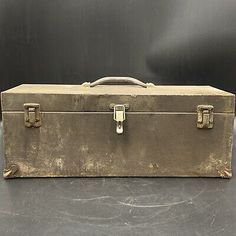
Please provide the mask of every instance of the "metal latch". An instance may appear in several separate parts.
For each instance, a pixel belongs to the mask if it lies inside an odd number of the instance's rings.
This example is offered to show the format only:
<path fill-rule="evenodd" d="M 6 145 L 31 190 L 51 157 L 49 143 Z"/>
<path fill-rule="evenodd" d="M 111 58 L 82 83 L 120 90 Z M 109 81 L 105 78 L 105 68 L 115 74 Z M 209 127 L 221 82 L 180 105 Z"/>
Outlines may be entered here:
<path fill-rule="evenodd" d="M 24 105 L 24 118 L 25 126 L 28 127 L 36 128 L 41 126 L 41 119 L 40 108 L 40 104 L 36 103 L 27 103 L 25 104 Z"/>
<path fill-rule="evenodd" d="M 125 109 L 128 109 L 128 104 L 112 104 L 111 103 L 110 108 L 113 109 L 113 119 L 117 122 L 116 125 L 116 133 L 118 134 L 122 134 L 123 132 L 123 123 L 125 120 L 126 119 L 125 114 Z"/>
<path fill-rule="evenodd" d="M 211 105 L 198 105 L 197 108 L 197 128 L 205 129 L 209 129 L 213 128 L 214 123 L 213 116 L 213 111 L 214 107 Z"/>

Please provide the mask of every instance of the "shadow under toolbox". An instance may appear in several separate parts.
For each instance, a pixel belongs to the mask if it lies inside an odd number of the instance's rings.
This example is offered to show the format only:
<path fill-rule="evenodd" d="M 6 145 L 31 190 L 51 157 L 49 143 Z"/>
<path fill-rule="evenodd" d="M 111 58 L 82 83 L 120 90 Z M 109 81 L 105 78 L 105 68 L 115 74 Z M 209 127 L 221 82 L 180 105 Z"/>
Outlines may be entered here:
<path fill-rule="evenodd" d="M 85 83 L 81 85 L 50 85 L 24 84 L 1 93 L 2 99 L 5 165 L 4 178 L 21 177 L 106 176 L 167 176 L 196 177 L 202 176 L 231 178 L 232 174 L 231 166 L 234 110 L 235 98 L 233 94 L 208 86 L 154 86 L 129 77 L 107 77 L 91 83 Z"/>

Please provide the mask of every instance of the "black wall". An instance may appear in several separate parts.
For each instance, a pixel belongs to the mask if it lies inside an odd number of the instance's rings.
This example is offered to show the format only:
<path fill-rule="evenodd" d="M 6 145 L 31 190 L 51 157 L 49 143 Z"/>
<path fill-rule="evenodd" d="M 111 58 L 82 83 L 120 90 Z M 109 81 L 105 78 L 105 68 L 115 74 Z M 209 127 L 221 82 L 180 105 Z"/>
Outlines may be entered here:
<path fill-rule="evenodd" d="M 92 81 L 100 77 L 111 75 L 124 75 L 136 77 L 146 81 L 164 84 L 209 84 L 236 93 L 236 1 L 222 0 L 126 0 L 119 1 L 114 0 L 0 0 L 0 91 L 22 83 L 56 83 L 79 84 L 85 81 Z"/>

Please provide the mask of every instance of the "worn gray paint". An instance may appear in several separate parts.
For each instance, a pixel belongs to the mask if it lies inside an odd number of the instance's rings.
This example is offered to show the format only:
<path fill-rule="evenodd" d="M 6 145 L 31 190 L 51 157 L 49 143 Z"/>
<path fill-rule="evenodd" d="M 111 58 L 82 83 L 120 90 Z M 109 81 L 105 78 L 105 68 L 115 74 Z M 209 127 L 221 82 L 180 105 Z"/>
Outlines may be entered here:
<path fill-rule="evenodd" d="M 124 125 L 124 134 L 118 135 L 115 130 L 116 123 L 113 119 L 113 113 L 42 113 L 42 126 L 38 128 L 25 128 L 23 113 L 3 112 L 6 169 L 15 163 L 19 168 L 18 172 L 8 177 L 67 176 L 206 176 L 231 177 L 231 158 L 233 114 L 214 114 L 215 128 L 207 130 L 196 128 L 196 114 L 150 113 L 146 114 L 138 113 L 127 113 Z"/>
<path fill-rule="evenodd" d="M 231 177 L 232 135 L 234 111 L 234 95 L 208 86 L 182 86 L 154 86 L 146 88 L 133 85 L 100 85 L 93 88 L 84 86 L 56 85 L 22 85 L 2 93 L 5 158 L 6 160 L 5 177 L 52 177 L 75 176 L 190 176 Z M 26 103 L 39 102 L 41 110 L 41 127 L 35 128 L 29 128 L 25 126 L 24 119 L 23 104 Z M 213 129 L 197 129 L 197 105 L 210 105 L 214 107 Z M 118 104 L 128 104 L 129 108 L 126 112 L 126 119 L 124 123 L 124 132 L 121 136 L 116 133 L 116 123 L 113 119 L 113 114 L 110 108 L 111 103 Z"/>

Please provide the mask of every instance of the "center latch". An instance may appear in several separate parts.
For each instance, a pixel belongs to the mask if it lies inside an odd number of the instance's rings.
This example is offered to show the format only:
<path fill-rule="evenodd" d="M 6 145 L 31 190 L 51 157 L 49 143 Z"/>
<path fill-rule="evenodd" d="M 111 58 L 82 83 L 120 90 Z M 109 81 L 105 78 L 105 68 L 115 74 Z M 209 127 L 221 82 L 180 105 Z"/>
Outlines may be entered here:
<path fill-rule="evenodd" d="M 125 114 L 125 110 L 129 108 L 128 104 L 112 104 L 111 103 L 110 108 L 113 109 L 113 118 L 116 122 L 116 133 L 118 134 L 122 134 L 123 132 L 123 123 L 125 120 L 126 119 Z"/>

